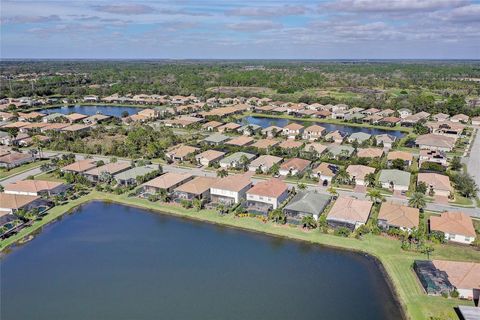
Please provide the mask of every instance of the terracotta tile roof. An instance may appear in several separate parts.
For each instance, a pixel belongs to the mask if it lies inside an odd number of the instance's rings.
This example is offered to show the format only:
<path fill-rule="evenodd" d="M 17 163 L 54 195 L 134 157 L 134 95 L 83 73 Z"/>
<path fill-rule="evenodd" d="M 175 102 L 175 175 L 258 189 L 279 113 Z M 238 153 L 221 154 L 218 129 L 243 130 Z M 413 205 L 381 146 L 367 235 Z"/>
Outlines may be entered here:
<path fill-rule="evenodd" d="M 267 167 L 268 168 L 277 163 L 280 163 L 283 159 L 280 157 L 269 155 L 262 155 L 257 158 L 253 160 L 250 164 L 251 167 L 258 167 L 262 165 Z"/>
<path fill-rule="evenodd" d="M 90 128 L 90 126 L 89 125 L 79 124 L 74 124 L 69 126 L 68 126 L 61 129 L 61 131 L 65 131 L 72 132 L 79 131 Z"/>
<path fill-rule="evenodd" d="M 403 151 L 390 151 L 387 156 L 387 159 L 390 160 L 400 159 L 406 161 L 412 161 L 413 159 L 413 154 Z"/>
<path fill-rule="evenodd" d="M 381 206 L 378 217 L 379 220 L 386 220 L 388 224 L 397 227 L 401 227 L 410 228 L 418 227 L 419 223 L 419 209 L 405 206 L 388 202 L 384 202 Z"/>
<path fill-rule="evenodd" d="M 458 289 L 480 289 L 480 263 L 472 262 L 449 261 L 443 260 L 433 260 L 432 262 L 436 268 L 447 273 L 449 282 Z"/>
<path fill-rule="evenodd" d="M 56 130 L 60 130 L 69 126 L 71 125 L 67 123 L 50 123 L 49 125 L 42 128 L 41 127 L 41 131 Z"/>
<path fill-rule="evenodd" d="M 476 237 L 476 235 L 472 220 L 469 216 L 462 212 L 445 212 L 438 216 L 430 216 L 430 229 L 433 231 L 440 231 L 446 233 L 466 236 L 471 237 Z"/>
<path fill-rule="evenodd" d="M 325 128 L 319 125 L 312 125 L 306 128 L 305 129 L 306 132 L 311 132 L 320 133 L 326 130 Z"/>
<path fill-rule="evenodd" d="M 283 149 L 291 149 L 300 148 L 303 144 L 304 143 L 300 141 L 290 140 L 284 140 L 286 141 L 282 141 L 278 146 Z"/>
<path fill-rule="evenodd" d="M 62 168 L 62 170 L 77 172 L 83 172 L 91 169 L 96 167 L 96 161 L 90 159 L 87 159 L 83 160 L 77 161 L 73 163 Z"/>
<path fill-rule="evenodd" d="M 424 134 L 426 135 L 421 135 L 416 138 L 416 144 L 420 145 L 424 145 L 438 147 L 449 148 L 453 148 L 455 144 L 456 140 L 454 137 L 447 136 L 436 134 Z"/>
<path fill-rule="evenodd" d="M 253 138 L 246 136 L 238 136 L 226 142 L 226 144 L 231 145 L 240 146 L 244 146 L 249 144 L 253 142 L 254 140 Z"/>
<path fill-rule="evenodd" d="M 229 175 L 229 176 L 219 179 L 213 184 L 211 188 L 212 188 L 231 191 L 238 192 L 248 186 L 252 184 L 249 177 L 244 175 Z"/>
<path fill-rule="evenodd" d="M 213 177 L 197 177 L 185 183 L 175 189 L 175 191 L 183 192 L 198 195 L 202 194 L 210 189 L 213 184 L 217 181 L 217 178 Z"/>
<path fill-rule="evenodd" d="M 364 180 L 366 176 L 367 175 L 375 172 L 375 168 L 362 165 L 349 165 L 346 170 L 350 177 L 354 177 L 357 179 Z"/>
<path fill-rule="evenodd" d="M 40 198 L 37 196 L 20 195 L 12 194 L 7 194 L 2 192 L 1 194 L 0 192 L 0 207 L 2 208 L 15 209 L 19 209 L 31 203 Z"/>
<path fill-rule="evenodd" d="M 225 155 L 225 152 L 218 151 L 214 150 L 208 150 L 196 155 L 197 160 L 198 159 L 207 159 L 208 161 L 212 161 L 217 159 Z"/>
<path fill-rule="evenodd" d="M 271 139 L 261 139 L 257 141 L 251 146 L 261 149 L 266 149 L 268 148 L 276 145 L 279 144 L 279 141 Z"/>
<path fill-rule="evenodd" d="M 288 186 L 282 181 L 278 179 L 273 178 L 268 180 L 260 182 L 254 185 L 246 194 L 250 194 L 262 196 L 274 198 L 278 198 L 280 196 L 285 192 L 288 191 Z"/>
<path fill-rule="evenodd" d="M 117 162 L 113 163 L 108 163 L 104 165 L 91 169 L 85 172 L 85 174 L 91 175 L 98 176 L 104 172 L 111 173 L 109 174 L 114 174 L 122 171 L 131 167 L 130 163 L 126 162 Z"/>
<path fill-rule="evenodd" d="M 311 152 L 316 151 L 318 154 L 322 154 L 327 148 L 327 146 L 317 142 L 313 142 L 315 143 L 310 143 L 306 144 L 303 150 L 307 152 Z"/>
<path fill-rule="evenodd" d="M 375 148 L 360 148 L 358 149 L 357 150 L 357 157 L 362 158 L 378 158 L 382 157 L 383 153 L 383 149 Z"/>
<path fill-rule="evenodd" d="M 191 174 L 185 173 L 176 173 L 168 172 L 158 177 L 143 184 L 143 186 L 156 187 L 154 188 L 164 189 L 168 189 L 175 185 L 187 180 L 189 180 L 192 176 Z"/>
<path fill-rule="evenodd" d="M 59 182 L 40 180 L 22 180 L 5 185 L 5 191 L 28 192 L 39 192 L 52 190 L 58 187 L 63 185 L 63 183 Z"/>
<path fill-rule="evenodd" d="M 216 128 L 222 125 L 222 123 L 217 121 L 210 121 L 202 125 L 202 128 L 207 129 L 205 128 L 213 127 L 211 128 Z"/>
<path fill-rule="evenodd" d="M 355 199 L 354 197 L 340 196 L 336 201 L 328 214 L 328 219 L 351 222 L 356 222 L 365 223 L 368 219 L 372 205 L 371 201 Z"/>
<path fill-rule="evenodd" d="M 13 152 L 11 153 L 10 153 L 1 157 L 0 158 L 0 162 L 2 163 L 6 163 L 10 164 L 16 162 L 20 160 L 28 159 L 33 157 L 29 154 L 22 153 L 18 152 Z"/>
<path fill-rule="evenodd" d="M 188 156 L 189 154 L 197 152 L 199 149 L 195 147 L 189 146 L 181 145 L 179 146 L 175 146 L 169 150 L 166 154 L 171 157 L 178 157 L 182 158 Z"/>
<path fill-rule="evenodd" d="M 417 178 L 418 182 L 423 182 L 428 186 L 433 186 L 434 189 L 449 191 L 451 191 L 451 187 L 450 180 L 448 176 L 435 173 L 419 173 Z"/>
<path fill-rule="evenodd" d="M 220 131 L 230 130 L 234 130 L 237 129 L 241 127 L 242 126 L 236 123 L 230 122 L 218 127 L 219 132 Z"/>
<path fill-rule="evenodd" d="M 10 123 L 3 126 L 1 127 L 4 128 L 19 128 L 23 127 L 30 124 L 28 123 L 30 122 L 17 121 L 19 122 Z"/>
<path fill-rule="evenodd" d="M 286 129 L 291 131 L 295 131 L 300 130 L 304 128 L 305 127 L 297 123 L 291 123 L 287 125 L 282 129 Z"/>
<path fill-rule="evenodd" d="M 397 117 L 386 117 L 381 119 L 382 122 L 393 123 L 397 123 L 401 121 L 401 119 Z"/>
<path fill-rule="evenodd" d="M 84 119 L 88 117 L 88 116 L 83 114 L 77 113 L 72 113 L 65 116 L 70 122 L 72 122 Z"/>
<path fill-rule="evenodd" d="M 308 167 L 310 165 L 311 161 L 299 158 L 292 158 L 283 163 L 280 167 L 280 169 L 287 170 L 293 169 L 294 170 L 299 170 L 301 171 Z"/>
<path fill-rule="evenodd" d="M 322 175 L 330 177 L 334 177 L 336 173 L 335 174 L 333 167 L 334 169 L 335 165 L 329 163 L 323 162 L 322 163 L 318 165 L 314 170 L 313 168 L 313 173 L 319 174 L 317 173 L 319 173 Z"/>

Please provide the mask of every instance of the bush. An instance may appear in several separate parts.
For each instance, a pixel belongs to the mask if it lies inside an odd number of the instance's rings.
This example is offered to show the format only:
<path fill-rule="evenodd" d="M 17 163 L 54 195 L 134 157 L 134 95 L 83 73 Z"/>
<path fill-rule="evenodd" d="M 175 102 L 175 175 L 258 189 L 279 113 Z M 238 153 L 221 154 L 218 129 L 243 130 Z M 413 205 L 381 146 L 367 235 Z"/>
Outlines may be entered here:
<path fill-rule="evenodd" d="M 457 298 L 459 297 L 459 293 L 455 288 L 454 290 L 450 292 L 450 296 L 453 298 Z"/>
<path fill-rule="evenodd" d="M 335 230 L 334 234 L 338 236 L 347 237 L 351 234 L 351 230 L 345 227 L 340 227 Z"/>

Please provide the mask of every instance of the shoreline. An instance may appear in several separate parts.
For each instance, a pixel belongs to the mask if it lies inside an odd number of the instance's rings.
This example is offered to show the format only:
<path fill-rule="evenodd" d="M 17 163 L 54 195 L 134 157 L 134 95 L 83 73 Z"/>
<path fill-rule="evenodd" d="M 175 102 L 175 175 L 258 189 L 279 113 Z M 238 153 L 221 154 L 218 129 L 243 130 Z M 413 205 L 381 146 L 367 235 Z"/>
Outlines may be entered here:
<path fill-rule="evenodd" d="M 42 223 L 33 226 L 29 229 L 14 236 L 11 241 L 0 249 L 0 254 L 11 246 L 22 245 L 17 242 L 30 235 L 41 231 L 43 227 L 62 219 L 64 215 L 73 212 L 83 205 L 92 201 L 104 201 L 139 208 L 157 214 L 164 214 L 201 223 L 207 223 L 270 236 L 342 250 L 364 254 L 375 259 L 395 298 L 405 319 L 422 319 L 437 315 L 439 308 L 443 308 L 442 312 L 454 313 L 453 307 L 462 304 L 472 305 L 472 302 L 462 300 L 428 296 L 418 286 L 418 282 L 411 270 L 411 264 L 414 259 L 425 259 L 424 255 L 415 252 L 401 251 L 400 246 L 397 241 L 376 236 L 368 235 L 361 240 L 336 236 L 329 234 L 323 234 L 316 230 L 308 232 L 295 228 L 277 226 L 270 223 L 262 223 L 258 220 L 253 218 L 240 219 L 229 216 L 221 216 L 213 210 L 204 210 L 197 212 L 179 207 L 175 207 L 160 203 L 152 203 L 136 198 L 130 198 L 125 195 L 115 195 L 93 191 L 88 195 L 61 206 L 52 208 L 51 218 Z M 437 259 L 462 260 L 478 261 L 477 251 L 468 252 L 467 258 L 458 256 L 459 253 L 453 254 L 446 248 L 438 247 L 444 251 L 435 254 Z"/>
<path fill-rule="evenodd" d="M 35 239 L 36 236 L 42 232 L 44 227 L 47 227 L 59 222 L 67 215 L 74 214 L 87 204 L 94 202 L 98 202 L 122 205 L 128 207 L 140 209 L 147 212 L 158 215 L 166 215 L 172 217 L 197 223 L 206 223 L 213 226 L 218 226 L 255 234 L 311 245 L 363 255 L 367 259 L 371 259 L 380 272 L 386 283 L 394 299 L 394 304 L 398 307 L 403 320 L 409 319 L 406 306 L 405 306 L 391 277 L 387 271 L 380 258 L 374 254 L 361 250 L 320 243 L 313 241 L 266 231 L 262 231 L 225 222 L 223 223 L 199 217 L 186 215 L 178 212 L 157 208 L 151 208 L 137 204 L 129 203 L 117 199 L 101 198 L 100 197 L 86 200 L 81 202 L 66 210 L 61 214 L 35 229 L 27 235 L 0 249 L 0 260 L 16 247 L 26 244 Z M 27 242 L 19 242 L 26 237 L 31 237 Z"/>

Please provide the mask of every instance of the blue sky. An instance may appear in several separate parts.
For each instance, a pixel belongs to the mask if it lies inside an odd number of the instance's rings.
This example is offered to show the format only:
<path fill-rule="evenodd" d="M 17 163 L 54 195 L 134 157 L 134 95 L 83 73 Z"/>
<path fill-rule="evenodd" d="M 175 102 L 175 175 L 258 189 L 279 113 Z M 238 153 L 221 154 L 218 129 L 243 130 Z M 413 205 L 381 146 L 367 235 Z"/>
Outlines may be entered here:
<path fill-rule="evenodd" d="M 1 0 L 1 41 L 0 54 L 2 58 L 161 58 L 183 59 L 194 58 L 243 59 L 269 59 L 372 59 L 376 58 L 393 59 L 465 59 L 480 58 L 480 2 L 472 0 L 401 0 L 277 1 L 200 0 L 154 1 L 121 1 L 85 0 L 79 1 Z"/>

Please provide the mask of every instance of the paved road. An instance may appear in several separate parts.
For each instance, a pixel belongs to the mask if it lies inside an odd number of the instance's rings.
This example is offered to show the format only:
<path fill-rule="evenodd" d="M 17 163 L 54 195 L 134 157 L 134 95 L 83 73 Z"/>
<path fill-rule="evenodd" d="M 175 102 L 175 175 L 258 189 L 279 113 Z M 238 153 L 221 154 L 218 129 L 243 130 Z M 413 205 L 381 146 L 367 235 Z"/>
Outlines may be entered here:
<path fill-rule="evenodd" d="M 480 186 L 480 130 L 479 128 L 476 132 L 476 136 L 474 140 L 473 144 L 471 148 L 470 155 L 466 161 L 468 173 L 473 176 L 478 186 Z"/>
<path fill-rule="evenodd" d="M 480 208 L 465 208 L 444 204 L 428 203 L 426 209 L 437 212 L 450 211 L 461 211 L 475 218 L 480 218 Z M 198 176 L 210 176 L 215 177 L 217 172 L 201 169 L 203 168 L 189 168 L 179 167 L 172 165 L 162 165 L 164 172 L 189 173 Z M 38 168 L 37 168 L 0 182 L 2 184 L 23 180 L 30 175 L 34 175 L 40 173 Z M 366 194 L 352 191 L 337 190 L 340 195 L 352 196 L 361 199 L 369 199 Z M 480 159 L 480 137 L 477 132 L 477 138 L 475 142 L 474 148 L 477 148 L 476 162 L 477 168 L 480 166 L 478 162 Z M 320 193 L 328 194 L 327 187 L 319 186 L 308 185 L 307 190 L 314 190 Z M 405 198 L 400 198 L 393 196 L 389 196 L 386 200 L 407 205 L 409 200 Z M 112 157 L 95 155 L 91 157 L 95 160 L 107 160 Z M 45 156 L 51 157 L 56 155 L 59 153 L 44 152 Z M 76 156 L 77 160 L 85 159 L 84 155 L 77 154 Z M 256 178 L 252 178 L 252 182 L 256 183 L 263 180 Z M 291 187 L 297 187 L 296 183 L 286 182 Z M 477 171 L 477 178 L 480 176 L 479 171 Z M 127 161 L 125 160 L 119 159 L 119 161 Z M 474 149 L 472 149 L 472 153 L 474 153 Z"/>

